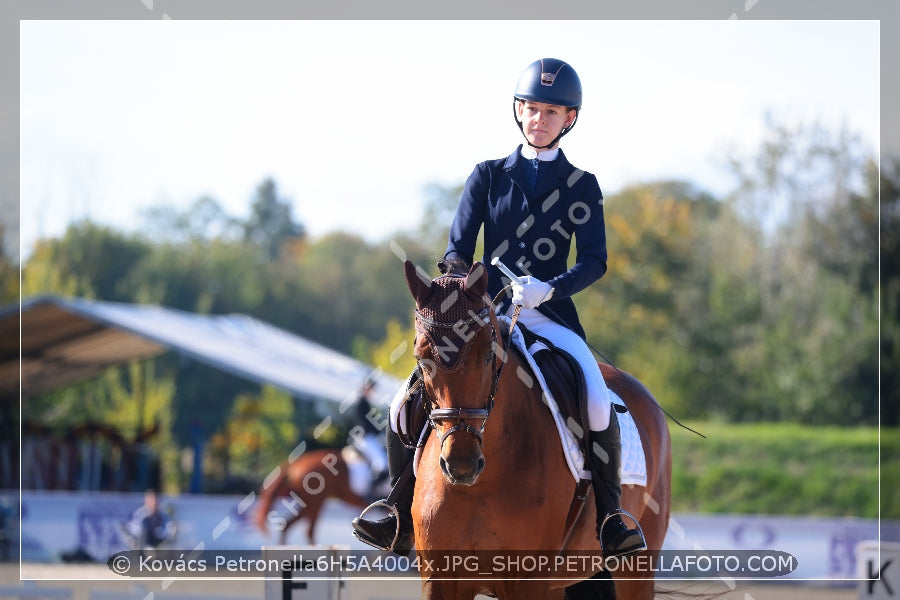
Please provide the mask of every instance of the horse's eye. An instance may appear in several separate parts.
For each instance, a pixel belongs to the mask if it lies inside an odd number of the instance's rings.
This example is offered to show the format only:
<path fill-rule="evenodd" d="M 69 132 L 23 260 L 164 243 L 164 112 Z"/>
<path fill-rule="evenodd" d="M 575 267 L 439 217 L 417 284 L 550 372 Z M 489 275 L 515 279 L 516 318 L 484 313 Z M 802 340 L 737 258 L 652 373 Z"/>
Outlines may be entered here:
<path fill-rule="evenodd" d="M 421 360 L 428 355 L 427 347 L 422 343 L 418 337 L 413 341 L 413 355 L 416 360 Z"/>

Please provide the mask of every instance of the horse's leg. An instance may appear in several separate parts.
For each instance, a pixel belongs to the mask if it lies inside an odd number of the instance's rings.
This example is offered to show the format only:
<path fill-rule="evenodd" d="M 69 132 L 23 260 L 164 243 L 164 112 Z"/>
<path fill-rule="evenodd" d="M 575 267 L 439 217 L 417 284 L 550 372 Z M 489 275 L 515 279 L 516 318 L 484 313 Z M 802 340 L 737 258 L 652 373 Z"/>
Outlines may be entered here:
<path fill-rule="evenodd" d="M 307 539 L 309 544 L 314 545 L 315 543 L 315 530 L 322 506 L 322 502 L 312 502 L 307 508 L 305 515 L 307 518 Z"/>
<path fill-rule="evenodd" d="M 463 580 L 442 580 L 436 581 L 429 579 L 423 581 L 422 592 L 422 600 L 473 600 L 476 594 L 470 590 L 464 589 Z"/>
<path fill-rule="evenodd" d="M 616 596 L 615 585 L 608 571 L 601 571 L 590 578 L 570 586 L 565 589 L 565 600 L 616 600 Z"/>
<path fill-rule="evenodd" d="M 279 541 L 280 545 L 286 545 L 287 535 L 288 530 L 299 520 L 303 517 L 303 512 L 294 516 L 287 520 L 280 532 Z"/>
<path fill-rule="evenodd" d="M 549 600 L 565 600 L 565 589 L 558 589 L 554 590 L 549 590 L 545 597 Z"/>
<path fill-rule="evenodd" d="M 498 598 L 501 600 L 564 600 L 565 596 L 565 588 L 553 589 L 549 589 L 548 582 L 544 581 L 536 581 L 521 580 L 517 581 L 509 581 L 502 591 L 498 591 Z"/>
<path fill-rule="evenodd" d="M 436 600 L 451 599 L 454 597 L 452 592 L 448 592 L 446 582 L 434 582 L 430 580 L 423 581 L 421 600 Z"/>
<path fill-rule="evenodd" d="M 351 490 L 348 483 L 341 486 L 341 488 L 336 496 L 339 499 L 351 505 L 363 509 L 371 504 Z"/>
<path fill-rule="evenodd" d="M 632 600 L 652 600 L 655 595 L 655 581 L 651 578 L 645 579 L 615 580 L 615 593 L 617 598 Z"/>

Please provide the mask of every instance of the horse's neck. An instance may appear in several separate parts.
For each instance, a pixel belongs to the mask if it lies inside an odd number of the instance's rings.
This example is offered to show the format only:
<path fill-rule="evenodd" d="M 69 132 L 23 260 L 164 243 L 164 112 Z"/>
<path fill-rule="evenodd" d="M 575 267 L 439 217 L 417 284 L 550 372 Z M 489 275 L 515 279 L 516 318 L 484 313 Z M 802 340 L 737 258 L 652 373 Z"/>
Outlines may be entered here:
<path fill-rule="evenodd" d="M 542 400 L 542 393 L 536 380 L 532 376 L 530 386 L 520 375 L 521 369 L 528 373 L 528 365 L 510 348 L 508 361 L 498 384 L 494 408 L 488 422 L 484 439 L 484 451 L 488 462 L 495 461 L 507 468 L 521 468 L 523 461 L 527 461 L 532 454 L 545 448 L 546 421 L 552 418 Z"/>

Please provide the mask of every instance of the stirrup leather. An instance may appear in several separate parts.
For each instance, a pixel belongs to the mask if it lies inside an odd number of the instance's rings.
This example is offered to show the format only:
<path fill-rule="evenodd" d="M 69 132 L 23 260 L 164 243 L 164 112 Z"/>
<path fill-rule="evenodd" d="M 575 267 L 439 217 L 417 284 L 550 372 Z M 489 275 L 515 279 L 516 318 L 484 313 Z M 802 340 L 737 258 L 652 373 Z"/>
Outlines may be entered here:
<path fill-rule="evenodd" d="M 361 519 L 373 508 L 380 507 L 387 509 L 394 517 L 396 524 L 396 528 L 394 538 L 389 546 L 385 546 L 364 534 L 354 527 L 352 532 L 355 537 L 362 542 L 374 547 L 380 550 L 393 552 L 399 539 L 400 531 L 400 519 L 399 512 L 396 506 L 387 502 L 387 500 L 383 499 L 371 504 L 363 510 L 358 518 Z"/>
<path fill-rule="evenodd" d="M 626 516 L 634 523 L 635 527 L 640 535 L 643 543 L 640 545 L 626 551 L 618 556 L 625 556 L 640 552 L 647 549 L 645 538 L 641 527 L 637 519 L 629 512 L 619 507 L 619 509 L 608 514 L 604 519 L 600 526 L 600 535 L 601 551 L 604 557 L 608 555 L 607 550 L 603 543 L 603 537 L 602 533 L 608 521 L 615 516 Z"/>

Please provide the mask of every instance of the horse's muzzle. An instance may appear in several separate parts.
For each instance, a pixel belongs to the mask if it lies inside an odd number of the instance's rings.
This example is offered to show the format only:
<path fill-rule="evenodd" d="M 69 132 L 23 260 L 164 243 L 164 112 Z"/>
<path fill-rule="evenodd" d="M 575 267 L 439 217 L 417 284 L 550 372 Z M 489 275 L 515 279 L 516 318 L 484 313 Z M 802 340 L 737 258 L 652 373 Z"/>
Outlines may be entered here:
<path fill-rule="evenodd" d="M 481 450 L 483 441 L 482 436 L 487 419 L 490 413 L 490 409 L 451 408 L 453 409 L 435 409 L 430 412 L 429 419 L 436 432 L 441 445 L 440 465 L 445 478 L 450 484 L 473 485 L 484 468 L 485 460 Z M 440 423 L 450 422 L 450 428 L 441 432 Z M 473 427 L 467 420 L 481 421 L 478 425 Z"/>
<path fill-rule="evenodd" d="M 445 479 L 452 485 L 473 485 L 483 470 L 485 465 L 485 460 L 482 454 L 471 460 L 463 460 L 450 458 L 446 458 L 442 455 L 439 462 Z"/>

